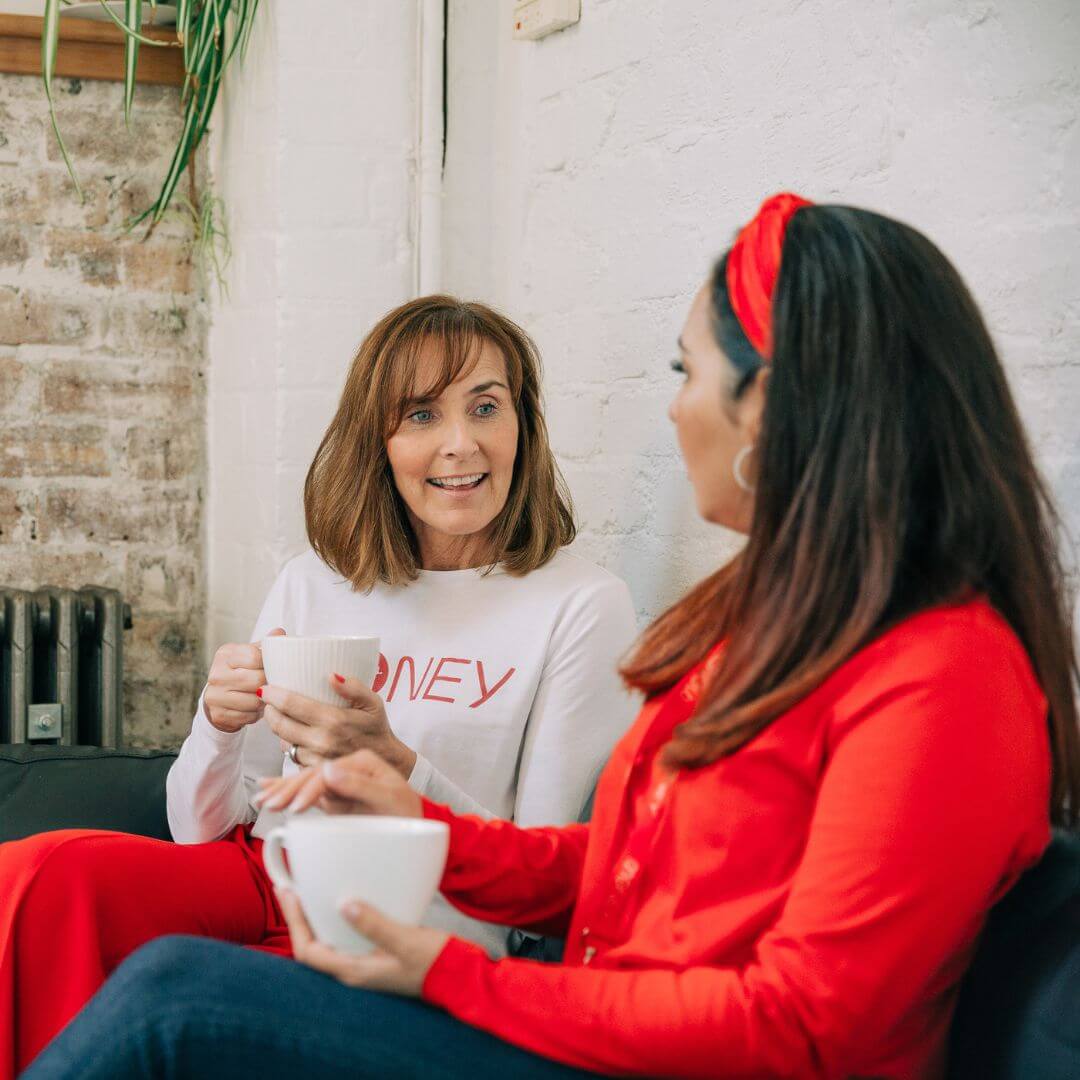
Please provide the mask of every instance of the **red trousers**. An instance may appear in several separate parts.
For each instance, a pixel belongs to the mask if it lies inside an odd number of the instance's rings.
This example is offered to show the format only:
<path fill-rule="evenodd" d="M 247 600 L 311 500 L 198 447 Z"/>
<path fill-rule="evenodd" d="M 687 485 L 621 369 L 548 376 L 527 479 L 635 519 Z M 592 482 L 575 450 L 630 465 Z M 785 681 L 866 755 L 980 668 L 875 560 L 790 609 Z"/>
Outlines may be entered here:
<path fill-rule="evenodd" d="M 239 827 L 224 840 L 198 845 L 181 845 L 118 833 L 83 830 L 55 831 L 0 845 L 0 1080 L 9 1080 L 28 1065 L 46 1044 L 76 1014 L 123 959 L 141 945 L 160 936 L 177 933 L 205 936 L 291 956 L 288 932 L 261 859 L 262 842 L 250 836 L 249 827 Z"/>

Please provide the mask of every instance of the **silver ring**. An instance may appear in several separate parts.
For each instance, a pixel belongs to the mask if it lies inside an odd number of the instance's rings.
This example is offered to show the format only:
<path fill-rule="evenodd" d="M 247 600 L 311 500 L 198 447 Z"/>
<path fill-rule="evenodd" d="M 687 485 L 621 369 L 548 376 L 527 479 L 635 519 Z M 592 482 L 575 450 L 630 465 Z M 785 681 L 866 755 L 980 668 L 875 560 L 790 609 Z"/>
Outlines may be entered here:
<path fill-rule="evenodd" d="M 290 744 L 289 748 L 287 752 L 287 756 L 295 765 L 300 765 L 297 756 L 299 747 L 295 744 Z"/>

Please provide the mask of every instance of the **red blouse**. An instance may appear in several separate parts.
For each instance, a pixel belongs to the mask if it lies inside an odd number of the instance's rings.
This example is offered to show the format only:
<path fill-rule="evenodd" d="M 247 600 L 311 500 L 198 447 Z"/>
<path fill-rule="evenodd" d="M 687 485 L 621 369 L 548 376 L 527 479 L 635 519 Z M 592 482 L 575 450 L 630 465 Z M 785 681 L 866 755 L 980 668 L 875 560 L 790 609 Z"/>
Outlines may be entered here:
<path fill-rule="evenodd" d="M 492 961 L 477 946 L 452 938 L 429 971 L 424 999 L 518 1046 L 577 1067 L 620 1074 L 655 1076 L 923 1077 L 940 1075 L 956 990 L 988 911 L 1047 845 L 1050 772 L 1046 705 L 1024 649 L 1005 621 L 982 600 L 914 615 L 853 656 L 818 688 L 733 755 L 704 768 L 668 773 L 656 753 L 693 707 L 703 675 L 701 665 L 670 691 L 647 702 L 601 776 L 591 825 L 531 829 L 465 816 L 425 801 L 425 814 L 451 825 L 451 850 L 441 890 L 469 915 L 568 938 L 561 966 L 516 959 Z"/>

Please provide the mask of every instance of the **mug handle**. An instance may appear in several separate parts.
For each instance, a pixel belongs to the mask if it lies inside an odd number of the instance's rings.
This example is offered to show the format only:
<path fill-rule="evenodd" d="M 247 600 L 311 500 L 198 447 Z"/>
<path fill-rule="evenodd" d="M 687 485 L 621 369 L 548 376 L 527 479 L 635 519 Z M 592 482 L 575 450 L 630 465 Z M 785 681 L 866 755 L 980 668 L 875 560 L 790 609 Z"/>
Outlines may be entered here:
<path fill-rule="evenodd" d="M 280 826 L 275 828 L 265 837 L 263 849 L 263 860 L 265 868 L 274 885 L 279 888 L 295 891 L 295 883 L 286 866 L 281 852 L 285 836 L 285 828 Z"/>

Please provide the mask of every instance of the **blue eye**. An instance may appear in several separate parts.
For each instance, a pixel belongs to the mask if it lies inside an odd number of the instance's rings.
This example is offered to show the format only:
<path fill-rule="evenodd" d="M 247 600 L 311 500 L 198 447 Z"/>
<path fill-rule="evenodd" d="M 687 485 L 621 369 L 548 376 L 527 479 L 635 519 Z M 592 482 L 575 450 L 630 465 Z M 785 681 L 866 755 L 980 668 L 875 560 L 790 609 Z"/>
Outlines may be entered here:
<path fill-rule="evenodd" d="M 494 402 L 486 402 L 478 406 L 476 410 L 476 415 L 483 417 L 488 417 L 492 415 L 497 411 L 498 407 Z"/>
<path fill-rule="evenodd" d="M 429 423 L 433 415 L 432 411 L 427 409 L 419 409 L 410 414 L 408 418 L 419 424 L 424 424 Z"/>

